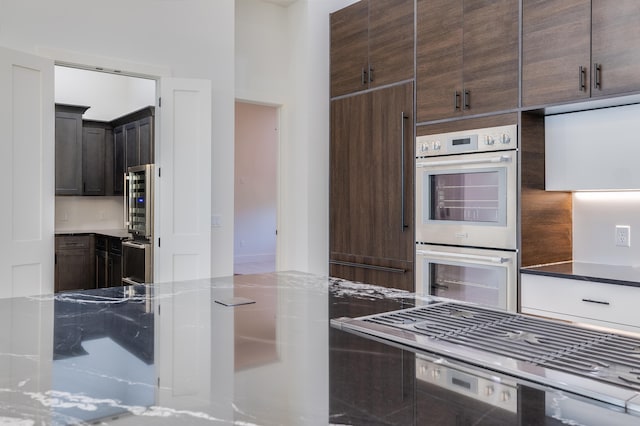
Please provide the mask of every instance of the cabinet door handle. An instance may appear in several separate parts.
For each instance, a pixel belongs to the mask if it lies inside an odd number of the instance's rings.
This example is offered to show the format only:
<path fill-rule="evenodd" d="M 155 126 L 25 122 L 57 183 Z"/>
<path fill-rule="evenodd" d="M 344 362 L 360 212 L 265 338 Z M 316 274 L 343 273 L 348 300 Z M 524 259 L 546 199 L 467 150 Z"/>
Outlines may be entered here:
<path fill-rule="evenodd" d="M 587 299 L 583 298 L 582 300 L 583 302 L 599 304 L 604 305 L 610 305 L 610 303 L 609 302 L 596 300 L 591 299 Z"/>
<path fill-rule="evenodd" d="M 371 66 L 369 66 L 369 82 L 373 82 L 374 80 L 374 68 Z"/>
<path fill-rule="evenodd" d="M 470 91 L 466 89 L 464 91 L 464 107 L 463 105 L 464 110 L 469 110 L 470 108 Z"/>
<path fill-rule="evenodd" d="M 586 91 L 586 68 L 583 66 L 579 66 L 579 87 L 580 91 Z"/>
<path fill-rule="evenodd" d="M 456 90 L 455 92 L 454 90 L 454 111 L 456 112 L 461 110 L 460 101 L 460 92 Z"/>
<path fill-rule="evenodd" d="M 405 124 L 408 119 L 408 115 L 403 111 L 401 114 L 401 177 L 400 175 L 401 184 L 401 229 L 403 233 L 408 227 L 405 221 L 405 139 L 406 141 L 405 132 Z"/>
<path fill-rule="evenodd" d="M 594 64 L 594 70 L 593 74 L 594 78 L 594 88 L 597 89 L 601 90 L 601 76 L 602 68 L 601 64 L 595 63 Z"/>
<path fill-rule="evenodd" d="M 363 85 L 363 86 L 367 84 L 367 70 L 363 67 L 361 70 L 361 85 Z"/>

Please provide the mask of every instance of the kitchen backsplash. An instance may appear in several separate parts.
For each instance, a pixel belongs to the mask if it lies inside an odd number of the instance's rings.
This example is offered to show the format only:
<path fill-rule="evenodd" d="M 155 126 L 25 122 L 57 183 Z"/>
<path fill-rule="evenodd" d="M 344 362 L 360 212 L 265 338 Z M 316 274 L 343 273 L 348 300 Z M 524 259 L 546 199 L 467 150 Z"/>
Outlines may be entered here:
<path fill-rule="evenodd" d="M 55 202 L 55 227 L 56 231 L 74 230 L 91 230 L 120 229 L 124 228 L 123 212 L 124 206 L 124 201 L 121 196 L 111 197 L 87 197 L 57 196 Z"/>
<path fill-rule="evenodd" d="M 640 266 L 640 192 L 576 192 L 573 196 L 573 255 L 574 261 L 632 266 Z M 622 247 L 616 246 L 615 229 L 617 225 L 630 226 L 630 247 Z"/>

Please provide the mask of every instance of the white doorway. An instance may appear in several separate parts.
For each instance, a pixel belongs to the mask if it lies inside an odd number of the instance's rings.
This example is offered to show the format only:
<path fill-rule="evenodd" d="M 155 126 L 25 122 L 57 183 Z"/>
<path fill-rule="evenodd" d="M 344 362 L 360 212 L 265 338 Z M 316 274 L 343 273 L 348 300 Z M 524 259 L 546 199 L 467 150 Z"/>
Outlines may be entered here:
<path fill-rule="evenodd" d="M 234 274 L 243 274 L 271 272 L 276 270 L 277 224 L 277 179 L 279 130 L 278 125 L 279 107 L 236 101 L 235 108 L 235 184 L 234 207 Z"/>

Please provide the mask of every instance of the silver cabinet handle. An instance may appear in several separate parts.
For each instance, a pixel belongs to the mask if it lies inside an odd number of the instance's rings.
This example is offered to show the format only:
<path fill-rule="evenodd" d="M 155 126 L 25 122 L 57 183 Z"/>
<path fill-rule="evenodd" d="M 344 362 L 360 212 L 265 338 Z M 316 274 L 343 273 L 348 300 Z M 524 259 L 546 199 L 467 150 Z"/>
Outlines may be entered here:
<path fill-rule="evenodd" d="M 429 250 L 417 250 L 416 254 L 424 256 L 436 256 L 456 259 L 469 260 L 483 261 L 484 262 L 501 264 L 509 262 L 511 260 L 509 258 L 497 256 L 489 256 L 466 254 L 458 253 L 444 252 Z"/>
<path fill-rule="evenodd" d="M 601 78 L 602 68 L 601 64 L 597 63 L 594 63 L 593 77 L 594 83 L 594 88 L 597 89 L 602 89 L 601 84 Z"/>
<path fill-rule="evenodd" d="M 428 162 L 416 163 L 416 168 L 430 167 L 453 166 L 457 165 L 480 164 L 492 164 L 496 163 L 507 162 L 511 160 L 511 157 L 507 155 L 503 155 L 499 156 L 479 159 L 459 160 L 448 160 Z"/>

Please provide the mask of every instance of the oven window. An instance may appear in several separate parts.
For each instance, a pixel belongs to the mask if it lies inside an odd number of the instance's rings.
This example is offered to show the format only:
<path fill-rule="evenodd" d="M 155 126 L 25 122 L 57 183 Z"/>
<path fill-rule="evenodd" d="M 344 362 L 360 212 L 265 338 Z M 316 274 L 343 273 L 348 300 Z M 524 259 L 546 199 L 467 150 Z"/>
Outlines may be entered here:
<path fill-rule="evenodd" d="M 459 222 L 471 222 L 503 225 L 506 217 L 506 205 L 505 168 L 489 170 L 435 174 L 427 174 L 429 195 L 427 212 L 429 220 Z"/>
<path fill-rule="evenodd" d="M 505 296 L 500 290 L 506 288 L 506 268 L 496 267 L 472 266 L 468 264 L 463 265 L 442 263 L 429 263 L 431 290 L 432 295 L 496 307 L 503 307 L 505 303 Z"/>
<path fill-rule="evenodd" d="M 128 246 L 123 246 L 123 277 L 128 278 L 139 283 L 145 283 L 145 276 L 146 269 L 145 252 L 145 248 L 136 248 Z"/>

